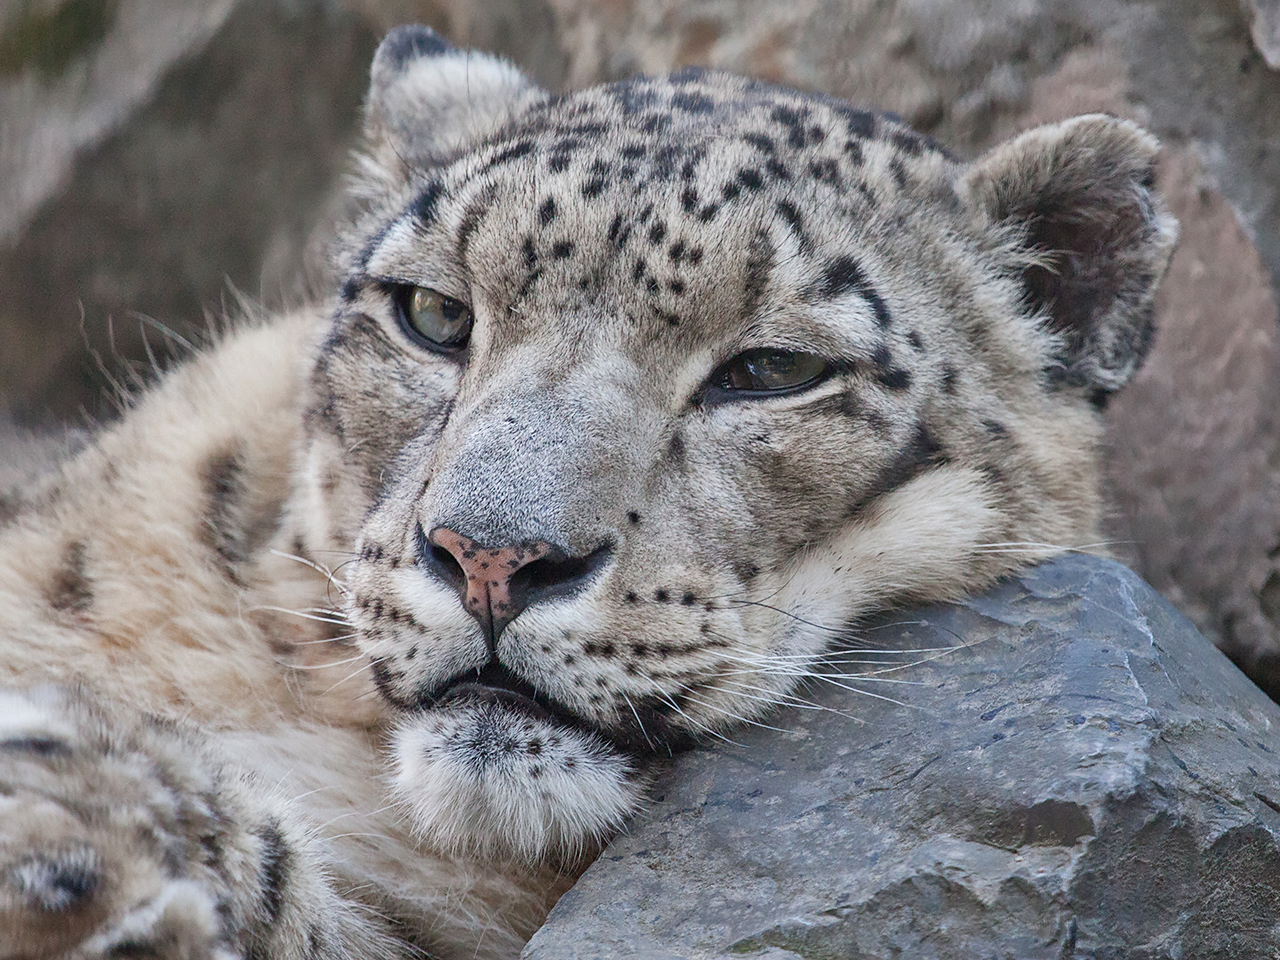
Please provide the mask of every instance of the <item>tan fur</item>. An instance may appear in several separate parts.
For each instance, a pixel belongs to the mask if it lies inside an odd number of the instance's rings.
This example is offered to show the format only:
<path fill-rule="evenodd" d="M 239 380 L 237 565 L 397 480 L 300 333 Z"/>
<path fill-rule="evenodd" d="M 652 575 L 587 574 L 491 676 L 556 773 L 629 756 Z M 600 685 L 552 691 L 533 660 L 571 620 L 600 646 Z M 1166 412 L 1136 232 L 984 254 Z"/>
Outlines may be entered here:
<path fill-rule="evenodd" d="M 589 858 L 641 801 L 651 760 L 762 712 L 871 608 L 960 596 L 1055 550 L 1092 544 L 1098 520 L 1096 403 L 1133 373 L 1149 339 L 1149 304 L 1176 232 L 1149 180 L 1156 144 L 1130 123 L 1096 116 L 1036 130 L 966 166 L 888 117 L 714 73 L 639 80 L 554 101 L 501 61 L 452 51 L 427 31 L 404 28 L 386 39 L 373 67 L 361 212 L 338 253 L 344 287 L 323 307 L 241 325 L 167 377 L 79 453 L 0 504 L 0 960 L 148 950 L 162 957 L 512 956 Z M 415 287 L 470 311 L 467 340 L 425 341 L 404 318 Z M 743 377 L 795 363 L 818 372 L 774 389 Z M 489 587 L 473 589 L 485 556 L 508 563 Z M 464 599 L 516 605 L 500 617 L 467 612 Z"/>

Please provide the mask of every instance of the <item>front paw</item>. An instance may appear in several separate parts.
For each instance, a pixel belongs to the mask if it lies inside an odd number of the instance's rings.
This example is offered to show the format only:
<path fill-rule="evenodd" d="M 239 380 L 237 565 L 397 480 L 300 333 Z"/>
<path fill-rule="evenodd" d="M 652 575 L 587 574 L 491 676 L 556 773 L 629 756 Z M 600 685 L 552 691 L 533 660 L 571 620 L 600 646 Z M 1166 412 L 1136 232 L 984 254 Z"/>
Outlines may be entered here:
<path fill-rule="evenodd" d="M 228 960 L 240 956 L 227 880 L 216 770 L 179 730 L 157 721 L 107 712 L 76 691 L 46 688 L 30 691 L 0 690 L 0 959 L 57 957 L 94 958 L 143 956 L 176 960 Z"/>

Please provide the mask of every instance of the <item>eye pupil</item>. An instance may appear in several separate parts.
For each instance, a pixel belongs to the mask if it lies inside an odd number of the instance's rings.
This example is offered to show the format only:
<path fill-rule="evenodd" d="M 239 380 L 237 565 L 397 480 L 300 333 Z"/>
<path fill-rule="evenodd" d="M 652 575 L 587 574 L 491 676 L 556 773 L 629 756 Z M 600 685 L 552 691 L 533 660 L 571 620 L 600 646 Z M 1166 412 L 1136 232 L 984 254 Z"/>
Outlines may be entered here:
<path fill-rule="evenodd" d="M 402 301 L 401 311 L 404 323 L 412 334 L 427 341 L 429 346 L 456 349 L 465 345 L 469 338 L 472 324 L 471 311 L 465 303 L 422 286 L 414 286 Z"/>

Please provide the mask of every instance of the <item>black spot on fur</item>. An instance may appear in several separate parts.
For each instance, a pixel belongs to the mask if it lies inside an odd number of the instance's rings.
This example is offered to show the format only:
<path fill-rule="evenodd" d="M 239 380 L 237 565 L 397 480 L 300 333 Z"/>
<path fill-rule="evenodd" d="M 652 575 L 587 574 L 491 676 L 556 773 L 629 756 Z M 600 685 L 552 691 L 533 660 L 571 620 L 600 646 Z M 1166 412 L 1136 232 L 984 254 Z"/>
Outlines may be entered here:
<path fill-rule="evenodd" d="M 638 595 L 633 591 L 627 591 L 624 597 L 625 602 L 634 604 L 638 602 Z"/>
<path fill-rule="evenodd" d="M 685 469 L 687 453 L 684 439 L 680 433 L 676 433 L 672 437 L 668 444 L 666 454 L 667 460 L 681 470 Z"/>
<path fill-rule="evenodd" d="M 668 253 L 670 260 L 674 263 L 679 263 L 686 251 L 686 244 L 682 241 L 676 241 L 669 249 Z"/>
<path fill-rule="evenodd" d="M 1007 437 L 1009 432 L 1007 428 L 1004 424 L 994 420 L 986 419 L 983 423 L 984 428 L 991 437 L 997 439 L 1003 439 Z"/>
<path fill-rule="evenodd" d="M 699 201 L 699 196 L 696 190 L 692 186 L 687 186 L 682 190 L 681 197 L 681 204 L 683 209 L 687 212 L 692 213 L 697 209 Z"/>
<path fill-rule="evenodd" d="M 786 222 L 793 233 L 802 240 L 805 238 L 802 215 L 794 203 L 784 200 L 776 203 L 775 208 Z"/>
<path fill-rule="evenodd" d="M 360 280 L 353 276 L 348 278 L 344 281 L 340 290 L 340 298 L 343 303 L 350 304 L 354 302 L 357 298 L 361 289 L 361 285 Z M 2 506 L 0 506 L 0 523 L 3 519 Z"/>
<path fill-rule="evenodd" d="M 808 169 L 810 174 L 815 180 L 833 185 L 839 185 L 841 181 L 838 163 L 834 159 L 822 158 L 811 162 Z"/>
<path fill-rule="evenodd" d="M 668 287 L 671 292 L 677 295 L 682 295 L 686 289 L 685 283 L 678 279 L 674 279 L 668 282 Z"/>
<path fill-rule="evenodd" d="M 721 195 L 725 201 L 731 201 L 737 198 L 741 191 L 739 184 L 735 182 L 724 183 L 721 189 Z"/>
<path fill-rule="evenodd" d="M 909 177 L 905 167 L 900 158 L 895 157 L 890 160 L 889 165 L 890 171 L 899 190 L 906 190 L 909 183 Z"/>
<path fill-rule="evenodd" d="M 646 133 L 655 133 L 663 131 L 670 127 L 672 122 L 671 117 L 665 114 L 652 114 L 645 119 L 640 125 L 640 129 Z"/>
<path fill-rule="evenodd" d="M 850 139 L 845 142 L 843 150 L 846 157 L 851 165 L 858 167 L 864 163 L 864 155 L 861 141 Z"/>
<path fill-rule="evenodd" d="M 532 238 L 526 237 L 523 242 L 522 249 L 523 260 L 526 268 L 532 269 L 537 265 L 538 258 Z"/>
<path fill-rule="evenodd" d="M 12 866 L 8 884 L 25 902 L 47 913 L 74 910 L 97 890 L 103 880 L 97 854 L 88 846 L 78 846 L 58 855 L 37 853 Z"/>
<path fill-rule="evenodd" d="M 907 339 L 908 343 L 917 351 L 923 351 L 923 342 L 917 331 L 912 331 L 908 334 Z"/>
<path fill-rule="evenodd" d="M 546 226 L 554 220 L 557 214 L 556 204 L 553 197 L 547 197 L 540 206 L 538 215 L 540 224 Z"/>
<path fill-rule="evenodd" d="M 683 92 L 675 95 L 672 99 L 672 107 L 693 114 L 706 114 L 712 112 L 714 108 L 714 104 L 712 100 L 702 94 L 690 92 Z"/>
<path fill-rule="evenodd" d="M 872 361 L 876 369 L 876 380 L 887 388 L 893 390 L 903 390 L 909 388 L 912 379 L 909 371 L 894 365 L 892 353 L 887 347 L 882 345 L 875 350 L 872 356 Z"/>
<path fill-rule="evenodd" d="M 876 119 L 874 114 L 868 111 L 851 108 L 838 108 L 837 112 L 842 116 L 846 123 L 849 136 L 867 139 L 874 137 L 875 132 Z"/>
<path fill-rule="evenodd" d="M 595 176 L 583 184 L 581 191 L 583 197 L 589 199 L 593 199 L 603 192 L 607 182 L 604 177 Z"/>
<path fill-rule="evenodd" d="M 664 223 L 658 220 L 651 228 L 648 235 L 649 242 L 654 245 L 660 244 L 666 236 L 666 228 Z"/>
<path fill-rule="evenodd" d="M 566 241 L 559 241 L 552 246 L 552 254 L 555 259 L 565 259 L 572 255 L 575 248 L 574 242 L 565 240 Z"/>
<path fill-rule="evenodd" d="M 737 176 L 738 183 L 747 189 L 754 191 L 761 189 L 763 185 L 763 179 L 759 171 L 753 168 L 743 168 L 738 171 Z"/>
<path fill-rule="evenodd" d="M 790 171 L 786 166 L 776 159 L 771 157 L 766 162 L 765 166 L 768 173 L 773 177 L 782 181 L 789 181 L 793 178 Z"/>
<path fill-rule="evenodd" d="M 788 144 L 793 148 L 799 149 L 806 146 L 806 132 L 804 126 L 805 112 L 779 105 L 774 108 L 771 114 L 772 119 L 787 128 L 788 134 Z"/>
<path fill-rule="evenodd" d="M 719 210 L 719 204 L 707 204 L 698 212 L 698 221 L 705 223 L 710 221 L 715 217 Z"/>
<path fill-rule="evenodd" d="M 828 263 L 824 270 L 819 290 L 820 295 L 826 299 L 831 299 L 849 292 L 855 292 L 868 301 L 880 327 L 887 328 L 891 323 L 891 316 L 885 302 L 867 280 L 857 262 L 850 256 L 845 255 L 834 259 Z"/>
<path fill-rule="evenodd" d="M 439 200 L 443 193 L 443 186 L 438 182 L 433 181 L 417 196 L 412 205 L 413 214 L 423 226 L 429 226 L 435 222 Z"/>
<path fill-rule="evenodd" d="M 501 150 L 491 158 L 484 168 L 483 172 L 487 172 L 498 166 L 518 160 L 528 155 L 534 151 L 535 145 L 531 140 L 521 140 Z"/>
<path fill-rule="evenodd" d="M 905 153 L 911 156 L 918 156 L 922 150 L 922 143 L 919 137 L 911 133 L 904 131 L 894 131 L 890 137 L 891 142 Z"/>
<path fill-rule="evenodd" d="M 774 142 L 770 137 L 762 134 L 746 134 L 742 138 L 745 142 L 768 155 L 774 155 L 776 148 Z"/>
<path fill-rule="evenodd" d="M 628 521 L 634 525 L 639 524 L 641 518 L 639 513 L 635 511 L 629 511 L 627 515 Z"/>
<path fill-rule="evenodd" d="M 283 903 L 284 893 L 292 866 L 292 855 L 276 821 L 268 821 L 256 832 L 261 844 L 261 860 L 258 873 L 261 901 L 266 922 L 271 927 L 278 921 Z"/>
<path fill-rule="evenodd" d="M 654 596 L 655 601 L 660 602 L 667 602 L 669 599 L 669 594 L 667 590 L 662 588 L 660 588 L 655 591 Z"/>
<path fill-rule="evenodd" d="M 56 611 L 70 613 L 82 613 L 92 605 L 94 598 L 92 584 L 86 569 L 86 549 L 83 541 L 72 541 L 64 550 L 59 567 L 55 572 L 48 593 L 48 604 Z"/>
<path fill-rule="evenodd" d="M 695 247 L 689 251 L 689 259 L 690 263 L 696 266 L 700 263 L 703 257 L 703 251 L 701 247 Z"/>

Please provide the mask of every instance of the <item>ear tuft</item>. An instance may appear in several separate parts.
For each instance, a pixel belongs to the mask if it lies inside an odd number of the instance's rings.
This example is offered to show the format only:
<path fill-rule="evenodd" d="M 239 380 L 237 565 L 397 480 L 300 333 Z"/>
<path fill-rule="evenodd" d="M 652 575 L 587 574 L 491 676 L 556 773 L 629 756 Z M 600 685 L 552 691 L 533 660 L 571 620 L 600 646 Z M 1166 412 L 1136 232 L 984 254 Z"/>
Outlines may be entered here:
<path fill-rule="evenodd" d="M 1151 344 L 1154 294 L 1168 264 L 1177 236 L 1177 223 L 1154 190 L 1158 141 L 1134 124 L 1108 115 L 1089 115 L 1030 130 L 991 151 L 968 168 L 963 185 L 972 206 L 987 225 L 1018 236 L 1012 266 L 1020 272 L 1028 304 L 1060 338 L 1058 364 L 1050 373 L 1064 385 L 1086 387 L 1099 397 L 1122 386 L 1137 369 Z"/>
<path fill-rule="evenodd" d="M 546 96 L 508 61 L 482 53 L 458 50 L 426 26 L 398 26 L 385 37 L 374 56 L 365 114 L 365 133 L 371 149 L 371 173 L 382 185 L 392 187 L 405 181 L 413 170 L 436 166 L 496 131 L 514 114 Z"/>

